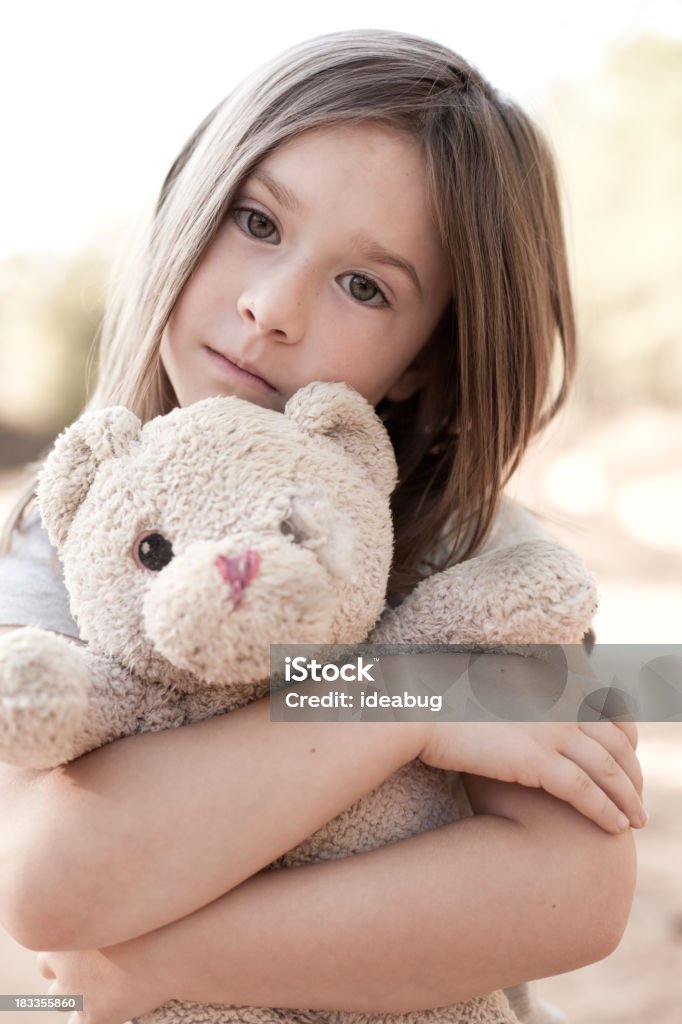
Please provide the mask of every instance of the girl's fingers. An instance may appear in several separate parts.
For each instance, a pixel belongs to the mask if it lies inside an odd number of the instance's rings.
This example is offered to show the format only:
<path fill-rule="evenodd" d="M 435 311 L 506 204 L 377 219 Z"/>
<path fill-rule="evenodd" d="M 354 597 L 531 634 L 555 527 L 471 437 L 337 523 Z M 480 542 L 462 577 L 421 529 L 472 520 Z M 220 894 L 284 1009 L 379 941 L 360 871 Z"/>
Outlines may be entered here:
<path fill-rule="evenodd" d="M 619 807 L 595 781 L 572 758 L 561 756 L 552 759 L 543 772 L 542 788 L 558 798 L 570 804 L 578 811 L 609 833 L 620 834 L 628 828 L 628 821 Z"/>
<path fill-rule="evenodd" d="M 580 724 L 580 730 L 607 750 L 628 775 L 641 800 L 643 793 L 643 777 L 640 763 L 635 753 L 637 738 L 637 731 L 634 723 L 584 722 Z M 633 728 L 626 731 L 625 726 Z"/>
<path fill-rule="evenodd" d="M 638 742 L 638 731 L 636 723 L 624 721 L 622 722 L 615 722 L 611 723 L 623 732 L 627 737 L 633 749 L 636 750 Z M 593 724 L 609 724 L 607 723 L 590 723 Z"/>
<path fill-rule="evenodd" d="M 573 735 L 558 752 L 575 764 L 579 772 L 584 773 L 602 794 L 602 809 L 597 808 L 599 814 L 606 814 L 609 822 L 617 821 L 619 815 L 623 814 L 633 827 L 643 827 L 647 821 L 641 799 L 632 778 L 610 751 L 605 743 L 593 739 L 581 731 Z M 589 791 L 582 779 L 577 775 L 576 784 Z M 627 740 L 626 744 L 630 751 L 629 757 L 637 759 Z M 628 755 L 624 755 L 622 751 L 617 751 L 618 756 L 622 756 L 628 764 Z M 614 744 L 613 735 L 608 735 L 607 743 Z M 615 820 L 610 805 L 617 811 Z M 631 766 L 630 771 L 636 771 Z"/>
<path fill-rule="evenodd" d="M 37 962 L 40 973 L 45 979 L 55 979 L 55 974 L 49 964 L 49 953 L 45 952 L 39 952 L 37 955 Z"/>

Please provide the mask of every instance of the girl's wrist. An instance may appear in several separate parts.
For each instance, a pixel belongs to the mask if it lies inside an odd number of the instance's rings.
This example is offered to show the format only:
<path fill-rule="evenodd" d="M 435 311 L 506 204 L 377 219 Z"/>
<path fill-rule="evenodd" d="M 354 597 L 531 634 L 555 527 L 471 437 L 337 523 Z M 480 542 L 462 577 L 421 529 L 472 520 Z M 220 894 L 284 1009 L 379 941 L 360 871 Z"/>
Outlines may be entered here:
<path fill-rule="evenodd" d="M 166 927 L 108 947 L 104 951 L 120 968 L 124 976 L 129 979 L 134 991 L 131 995 L 140 1008 L 137 1012 L 148 1012 L 178 997 L 173 990 L 182 984 L 182 965 L 167 957 L 162 939 Z"/>
<path fill-rule="evenodd" d="M 394 741 L 399 745 L 401 763 L 406 764 L 421 757 L 422 753 L 428 746 L 431 741 L 435 723 L 429 722 L 408 721 L 404 722 L 390 721 L 383 724 L 387 732 L 387 742 Z"/>
<path fill-rule="evenodd" d="M 213 915 L 204 907 L 185 917 L 169 923 L 134 940 L 139 945 L 131 950 L 135 956 L 139 958 L 142 995 L 147 1001 L 156 1000 L 155 1006 L 161 1006 L 171 1001 L 196 1002 L 226 1002 L 226 998 L 216 998 L 210 965 L 215 960 L 213 945 L 220 945 L 220 936 L 212 927 Z M 227 974 L 227 963 L 221 971 L 222 996 Z"/>

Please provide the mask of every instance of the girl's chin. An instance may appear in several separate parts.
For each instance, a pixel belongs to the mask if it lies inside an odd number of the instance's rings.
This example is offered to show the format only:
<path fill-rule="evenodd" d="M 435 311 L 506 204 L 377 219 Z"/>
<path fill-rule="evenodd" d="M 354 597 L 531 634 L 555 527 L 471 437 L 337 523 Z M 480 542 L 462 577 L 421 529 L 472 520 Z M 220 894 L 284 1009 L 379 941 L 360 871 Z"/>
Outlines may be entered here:
<path fill-rule="evenodd" d="M 211 380 L 210 387 L 214 394 L 234 396 L 277 411 L 282 411 L 286 403 L 286 398 L 266 381 L 237 366 L 224 356 L 204 345 L 203 350 L 211 368 Z"/>
<path fill-rule="evenodd" d="M 253 403 L 263 408 L 267 408 L 283 413 L 287 399 L 276 392 L 270 394 L 254 393 L 253 389 L 222 385 L 208 385 L 204 388 L 188 389 L 181 389 L 178 398 L 180 407 L 187 407 L 205 399 L 215 397 L 234 397 Z"/>

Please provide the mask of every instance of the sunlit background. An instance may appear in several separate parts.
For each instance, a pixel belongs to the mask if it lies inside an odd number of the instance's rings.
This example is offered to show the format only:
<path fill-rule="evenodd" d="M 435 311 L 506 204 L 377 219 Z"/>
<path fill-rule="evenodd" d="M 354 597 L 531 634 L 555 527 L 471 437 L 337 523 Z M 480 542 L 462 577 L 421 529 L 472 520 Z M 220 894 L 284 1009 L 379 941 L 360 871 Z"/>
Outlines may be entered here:
<path fill-rule="evenodd" d="M 4 12 L 0 47 L 3 144 L 0 196 L 0 517 L 5 515 L 21 482 L 21 466 L 79 413 L 86 394 L 86 369 L 110 268 L 151 207 L 173 157 L 197 123 L 245 74 L 286 46 L 314 34 L 346 28 L 394 28 L 434 38 L 461 52 L 499 87 L 521 101 L 546 129 L 560 162 L 580 330 L 581 368 L 572 404 L 532 451 L 509 490 L 539 514 L 550 530 L 582 553 L 599 580 L 601 603 L 595 627 L 600 642 L 680 642 L 682 611 L 682 4 L 673 0 L 603 0 L 565 3 L 422 0 L 418 3 L 262 4 L 128 2 L 112 3 L 29 3 Z M 677 725 L 642 725 L 640 743 L 651 823 L 638 840 L 641 882 L 628 931 L 616 954 L 590 969 L 539 983 L 541 991 L 567 1011 L 573 1024 L 680 1024 L 682 1005 L 682 887 L 674 866 L 682 846 L 682 749 Z M 45 992 L 33 957 L 0 932 L 0 992 Z M 61 1015 L 21 1013 L 21 1024 L 47 1024 Z"/>

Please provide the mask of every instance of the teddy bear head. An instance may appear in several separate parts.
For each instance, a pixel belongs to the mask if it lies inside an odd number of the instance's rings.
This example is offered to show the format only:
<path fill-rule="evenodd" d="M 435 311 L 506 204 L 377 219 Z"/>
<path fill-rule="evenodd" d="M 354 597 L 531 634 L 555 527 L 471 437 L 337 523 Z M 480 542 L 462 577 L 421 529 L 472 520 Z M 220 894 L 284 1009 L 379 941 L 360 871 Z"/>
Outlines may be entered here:
<path fill-rule="evenodd" d="M 62 562 L 73 613 L 84 641 L 144 678 L 161 678 L 183 688 L 253 682 L 269 676 L 269 643 L 350 643 L 362 641 L 382 611 L 392 551 L 392 532 L 389 500 L 397 475 L 391 440 L 371 406 L 346 384 L 314 383 L 295 393 L 282 414 L 233 397 L 212 397 L 142 424 L 132 412 L 120 406 L 87 413 L 60 435 L 39 476 L 38 497 L 43 522 Z"/>

